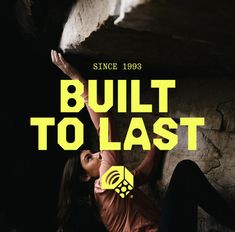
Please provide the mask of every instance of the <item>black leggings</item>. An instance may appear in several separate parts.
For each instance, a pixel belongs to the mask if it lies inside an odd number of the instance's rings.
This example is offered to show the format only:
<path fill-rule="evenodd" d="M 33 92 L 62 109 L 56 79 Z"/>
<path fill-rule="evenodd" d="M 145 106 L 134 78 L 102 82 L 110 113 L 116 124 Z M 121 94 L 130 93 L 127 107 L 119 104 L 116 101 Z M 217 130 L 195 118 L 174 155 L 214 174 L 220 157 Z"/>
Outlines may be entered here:
<path fill-rule="evenodd" d="M 188 160 L 184 160 L 179 162 L 174 171 L 164 200 L 162 213 L 160 225 L 160 232 L 174 232 L 178 231 L 183 232 L 197 232 L 197 209 L 199 205 L 203 209 L 208 213 L 213 216 L 222 224 L 226 226 L 231 228 L 235 226 L 235 215 L 233 211 L 228 206 L 224 200 L 215 189 L 208 181 L 200 169 L 197 164 L 192 161 Z"/>

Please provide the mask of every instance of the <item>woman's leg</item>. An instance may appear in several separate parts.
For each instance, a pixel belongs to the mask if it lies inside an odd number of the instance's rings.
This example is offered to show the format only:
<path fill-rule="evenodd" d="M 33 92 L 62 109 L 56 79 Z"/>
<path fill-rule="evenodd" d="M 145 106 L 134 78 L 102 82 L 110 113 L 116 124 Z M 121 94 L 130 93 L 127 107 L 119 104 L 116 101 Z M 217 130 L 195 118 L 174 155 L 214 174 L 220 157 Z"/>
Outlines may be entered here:
<path fill-rule="evenodd" d="M 160 232 L 173 232 L 177 231 L 186 232 L 193 232 L 197 231 L 197 209 L 199 205 L 202 208 L 208 213 L 216 218 L 220 222 L 225 225 L 231 228 L 234 228 L 235 215 L 223 199 L 212 185 L 210 184 L 205 176 L 197 165 L 197 164 L 190 160 L 182 160 L 176 167 L 174 171 L 164 200 L 163 209 L 160 226 Z"/>

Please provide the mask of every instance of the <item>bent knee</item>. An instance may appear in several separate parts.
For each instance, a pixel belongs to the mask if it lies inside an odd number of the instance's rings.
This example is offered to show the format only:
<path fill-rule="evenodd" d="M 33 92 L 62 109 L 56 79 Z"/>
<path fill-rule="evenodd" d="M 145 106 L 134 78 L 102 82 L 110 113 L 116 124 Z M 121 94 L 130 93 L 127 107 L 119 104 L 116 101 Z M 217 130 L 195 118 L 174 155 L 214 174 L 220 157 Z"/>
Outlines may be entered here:
<path fill-rule="evenodd" d="M 195 169 L 195 168 L 197 169 L 199 168 L 197 164 L 193 161 L 188 159 L 187 159 L 180 161 L 177 165 L 175 169 L 178 170 L 178 169 L 183 170 L 191 170 L 191 171 Z"/>

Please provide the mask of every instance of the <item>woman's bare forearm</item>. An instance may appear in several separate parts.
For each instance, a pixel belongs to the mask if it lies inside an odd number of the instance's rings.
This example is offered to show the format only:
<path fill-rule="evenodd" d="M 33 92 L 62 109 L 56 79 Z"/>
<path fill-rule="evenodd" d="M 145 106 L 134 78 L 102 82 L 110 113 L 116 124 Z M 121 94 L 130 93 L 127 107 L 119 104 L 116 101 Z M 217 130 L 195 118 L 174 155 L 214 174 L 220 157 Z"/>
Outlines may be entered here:
<path fill-rule="evenodd" d="M 161 160 L 163 155 L 165 155 L 165 151 L 162 151 L 158 149 L 155 145 L 152 145 L 151 150 L 147 152 L 147 153 L 144 159 L 138 167 L 138 171 L 139 170 L 144 174 L 147 179 L 151 179 L 151 178 L 154 174 L 156 172 L 156 168 L 158 167 Z"/>
<path fill-rule="evenodd" d="M 98 113 L 94 111 L 89 107 L 88 102 L 88 97 L 89 99 L 88 92 L 88 87 L 87 80 L 85 80 L 76 68 L 75 68 L 66 61 L 61 54 L 54 50 L 51 50 L 51 57 L 52 61 L 58 68 L 62 70 L 64 74 L 65 74 L 73 80 L 79 80 L 84 86 L 84 91 L 82 95 L 83 98 L 87 108 L 89 114 L 94 126 L 96 129 L 98 134 L 99 134 L 99 130 L 100 118 L 103 117 L 108 117 L 109 119 L 109 135 L 110 141 L 117 137 L 116 134 L 116 129 L 113 128 L 115 123 L 113 123 L 113 120 L 111 116 L 107 113 Z M 98 95 L 97 100 L 100 105 L 101 101 Z"/>

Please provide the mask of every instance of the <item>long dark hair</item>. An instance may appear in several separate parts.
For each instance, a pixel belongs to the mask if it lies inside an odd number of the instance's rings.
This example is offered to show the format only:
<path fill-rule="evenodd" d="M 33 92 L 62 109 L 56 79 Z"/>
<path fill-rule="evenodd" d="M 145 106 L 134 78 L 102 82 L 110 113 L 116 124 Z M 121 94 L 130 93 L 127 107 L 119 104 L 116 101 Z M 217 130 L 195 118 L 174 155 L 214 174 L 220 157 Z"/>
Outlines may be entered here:
<path fill-rule="evenodd" d="M 64 167 L 60 188 L 58 206 L 58 213 L 57 215 L 59 227 L 57 232 L 61 232 L 94 231 L 107 231 L 101 221 L 99 217 L 98 211 L 96 205 L 94 195 L 94 179 L 89 180 L 88 182 L 84 182 L 81 177 L 85 174 L 85 172 L 81 165 L 80 158 L 80 154 L 84 151 L 81 151 L 79 155 L 75 155 L 68 159 Z"/>

